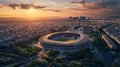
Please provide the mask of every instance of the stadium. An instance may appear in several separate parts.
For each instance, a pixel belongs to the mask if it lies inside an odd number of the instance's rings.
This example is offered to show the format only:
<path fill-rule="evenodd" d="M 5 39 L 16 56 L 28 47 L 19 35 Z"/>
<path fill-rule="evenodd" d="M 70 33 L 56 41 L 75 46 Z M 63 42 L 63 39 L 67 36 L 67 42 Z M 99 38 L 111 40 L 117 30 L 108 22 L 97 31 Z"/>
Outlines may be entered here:
<path fill-rule="evenodd" d="M 85 35 L 81 33 L 77 33 L 63 32 L 54 32 L 56 33 L 51 33 L 41 37 L 40 39 L 40 43 L 44 49 L 50 49 L 57 50 L 62 51 L 60 50 L 65 51 L 75 51 L 80 49 L 80 47 L 84 45 L 85 47 L 87 45 L 89 40 L 88 39 Z"/>

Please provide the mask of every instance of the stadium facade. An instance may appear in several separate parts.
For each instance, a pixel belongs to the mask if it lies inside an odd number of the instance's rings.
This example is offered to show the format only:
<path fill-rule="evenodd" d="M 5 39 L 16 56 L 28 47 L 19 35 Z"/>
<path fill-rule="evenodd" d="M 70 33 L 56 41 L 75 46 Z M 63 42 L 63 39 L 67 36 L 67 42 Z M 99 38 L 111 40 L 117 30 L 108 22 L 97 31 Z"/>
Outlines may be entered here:
<path fill-rule="evenodd" d="M 80 47 L 90 47 L 90 41 L 88 37 L 89 36 L 87 36 L 84 34 L 80 33 L 66 32 L 54 32 L 56 33 L 51 33 L 43 36 L 38 40 L 40 40 L 40 44 L 41 44 L 43 48 L 47 50 L 50 49 L 61 51 L 76 51 L 80 49 Z"/>

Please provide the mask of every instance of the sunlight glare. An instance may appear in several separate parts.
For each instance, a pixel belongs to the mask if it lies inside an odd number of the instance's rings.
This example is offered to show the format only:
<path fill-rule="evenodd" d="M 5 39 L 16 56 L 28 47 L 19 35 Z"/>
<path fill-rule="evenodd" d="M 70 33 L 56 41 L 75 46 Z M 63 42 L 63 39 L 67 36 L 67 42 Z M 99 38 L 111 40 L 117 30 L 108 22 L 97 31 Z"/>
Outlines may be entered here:
<path fill-rule="evenodd" d="M 35 13 L 36 11 L 34 8 L 30 8 L 29 11 L 31 13 Z"/>

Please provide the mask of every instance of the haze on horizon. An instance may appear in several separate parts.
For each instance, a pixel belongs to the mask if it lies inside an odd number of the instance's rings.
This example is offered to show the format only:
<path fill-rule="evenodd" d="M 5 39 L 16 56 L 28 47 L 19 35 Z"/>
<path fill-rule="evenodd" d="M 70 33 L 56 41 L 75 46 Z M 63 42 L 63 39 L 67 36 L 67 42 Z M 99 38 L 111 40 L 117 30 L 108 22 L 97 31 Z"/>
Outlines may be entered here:
<path fill-rule="evenodd" d="M 25 18 L 35 18 L 52 17 L 65 17 L 74 16 L 78 16 L 82 15 L 83 16 L 95 17 L 99 17 L 116 16 L 120 16 L 120 0 L 0 0 L 0 17 L 8 17 Z"/>

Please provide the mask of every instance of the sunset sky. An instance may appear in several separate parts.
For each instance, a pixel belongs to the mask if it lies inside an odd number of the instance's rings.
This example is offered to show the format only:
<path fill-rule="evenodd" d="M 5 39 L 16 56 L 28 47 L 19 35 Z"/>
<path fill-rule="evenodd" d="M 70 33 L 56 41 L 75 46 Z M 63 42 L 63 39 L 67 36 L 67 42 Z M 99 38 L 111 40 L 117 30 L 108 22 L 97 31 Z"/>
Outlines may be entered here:
<path fill-rule="evenodd" d="M 104 1 L 100 0 L 0 0 L 0 17 L 9 17 L 26 18 L 33 18 L 50 17 L 63 17 L 74 16 L 78 16 L 82 15 L 83 16 L 98 17 L 115 16 L 120 16 L 120 0 L 102 0 Z"/>

